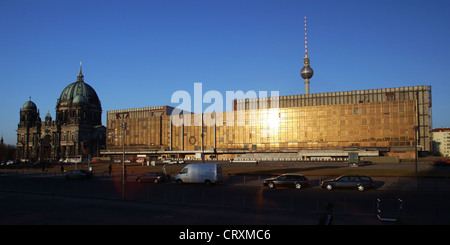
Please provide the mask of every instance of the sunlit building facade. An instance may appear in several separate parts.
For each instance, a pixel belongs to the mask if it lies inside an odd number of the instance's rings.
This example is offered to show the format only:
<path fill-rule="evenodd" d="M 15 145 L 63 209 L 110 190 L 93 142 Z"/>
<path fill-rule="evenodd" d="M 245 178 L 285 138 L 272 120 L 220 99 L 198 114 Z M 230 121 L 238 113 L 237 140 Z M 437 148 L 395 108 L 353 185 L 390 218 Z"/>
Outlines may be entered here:
<path fill-rule="evenodd" d="M 448 157 L 450 156 L 450 128 L 437 128 L 432 130 L 433 140 L 433 152 L 435 155 L 439 155 L 443 156 Z"/>
<path fill-rule="evenodd" d="M 315 158 L 331 159 L 348 156 L 348 152 L 358 152 L 360 156 L 395 156 L 401 158 L 413 158 L 415 154 L 415 141 L 420 152 L 432 152 L 431 126 L 431 86 L 413 86 L 407 87 L 310 94 L 234 100 L 233 111 L 198 114 L 187 113 L 181 114 L 174 107 L 163 106 L 107 111 L 107 150 L 101 152 L 112 157 L 121 155 L 124 147 L 128 158 L 144 157 L 151 158 L 199 158 L 203 155 L 205 159 L 308 160 Z M 123 123 L 127 126 L 124 132 Z"/>

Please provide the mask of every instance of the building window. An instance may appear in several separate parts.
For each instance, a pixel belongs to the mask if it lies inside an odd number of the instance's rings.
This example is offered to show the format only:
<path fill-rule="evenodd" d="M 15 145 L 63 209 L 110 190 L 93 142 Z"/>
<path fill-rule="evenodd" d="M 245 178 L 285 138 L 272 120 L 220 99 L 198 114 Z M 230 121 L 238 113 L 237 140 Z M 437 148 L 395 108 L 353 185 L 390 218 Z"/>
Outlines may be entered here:
<path fill-rule="evenodd" d="M 395 101 L 395 92 L 386 92 L 386 100 L 389 101 Z"/>

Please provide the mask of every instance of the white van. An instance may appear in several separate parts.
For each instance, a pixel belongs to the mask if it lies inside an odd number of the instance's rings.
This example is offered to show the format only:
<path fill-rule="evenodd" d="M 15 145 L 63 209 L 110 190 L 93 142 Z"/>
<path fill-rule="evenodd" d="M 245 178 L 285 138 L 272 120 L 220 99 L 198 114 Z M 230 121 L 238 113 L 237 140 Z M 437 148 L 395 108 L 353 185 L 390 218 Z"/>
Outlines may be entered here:
<path fill-rule="evenodd" d="M 175 180 L 177 184 L 188 183 L 204 183 L 207 185 L 214 184 L 218 183 L 222 181 L 222 169 L 221 164 L 215 163 L 193 163 L 185 166 L 180 172 L 180 173 L 175 176 Z"/>

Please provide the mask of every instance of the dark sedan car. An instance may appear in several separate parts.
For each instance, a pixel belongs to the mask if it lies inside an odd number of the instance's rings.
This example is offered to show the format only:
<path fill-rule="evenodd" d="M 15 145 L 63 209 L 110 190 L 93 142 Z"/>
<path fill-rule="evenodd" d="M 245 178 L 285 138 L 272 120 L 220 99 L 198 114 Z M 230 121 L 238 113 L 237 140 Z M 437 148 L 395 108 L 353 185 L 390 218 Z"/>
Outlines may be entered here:
<path fill-rule="evenodd" d="M 374 188 L 375 184 L 371 177 L 367 176 L 341 176 L 339 177 L 334 179 L 326 180 L 322 181 L 321 186 L 323 188 L 330 190 L 337 188 L 345 188 L 356 189 L 359 191 L 363 191 L 368 188 Z"/>
<path fill-rule="evenodd" d="M 265 179 L 263 183 L 264 186 L 268 186 L 270 188 L 274 188 L 279 186 L 288 187 L 293 187 L 297 189 L 299 189 L 303 187 L 308 185 L 308 180 L 304 175 L 296 174 L 284 174 L 279 176 L 271 178 Z"/>
<path fill-rule="evenodd" d="M 143 182 L 147 182 L 160 183 L 165 182 L 169 179 L 167 175 L 162 172 L 149 172 L 145 174 L 138 177 L 137 177 L 136 181 L 140 183 Z"/>
<path fill-rule="evenodd" d="M 74 170 L 69 172 L 65 175 L 66 179 L 89 179 L 93 177 L 93 175 L 91 171 L 85 170 Z"/>

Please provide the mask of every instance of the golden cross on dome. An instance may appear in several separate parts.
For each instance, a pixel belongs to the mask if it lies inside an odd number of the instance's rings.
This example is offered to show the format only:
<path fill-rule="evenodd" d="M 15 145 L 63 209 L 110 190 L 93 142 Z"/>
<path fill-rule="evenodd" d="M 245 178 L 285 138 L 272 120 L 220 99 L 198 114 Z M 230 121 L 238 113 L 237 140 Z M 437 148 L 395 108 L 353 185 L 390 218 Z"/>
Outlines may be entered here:
<path fill-rule="evenodd" d="M 80 62 L 80 69 L 79 73 L 77 77 L 78 77 L 77 80 L 78 81 L 83 81 L 82 67 L 81 66 L 82 62 Z"/>
<path fill-rule="evenodd" d="M 78 76 L 82 76 L 82 65 L 81 67 L 82 63 L 81 61 L 80 63 L 80 70 Z"/>

